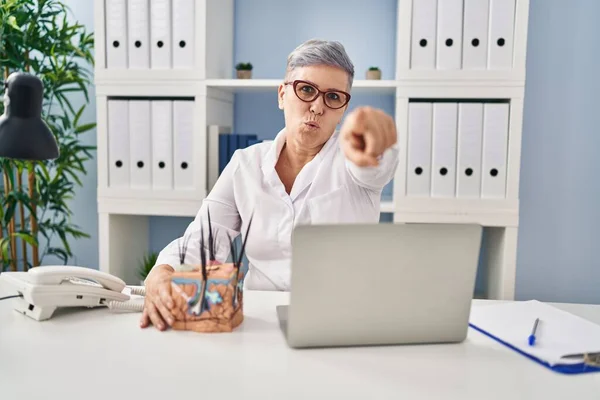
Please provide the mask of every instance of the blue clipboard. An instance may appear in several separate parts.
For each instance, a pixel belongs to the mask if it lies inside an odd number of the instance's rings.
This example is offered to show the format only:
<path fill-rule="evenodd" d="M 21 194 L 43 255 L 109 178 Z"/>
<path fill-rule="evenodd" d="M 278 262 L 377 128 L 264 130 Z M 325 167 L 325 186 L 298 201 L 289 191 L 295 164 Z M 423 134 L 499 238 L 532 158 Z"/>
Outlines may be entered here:
<path fill-rule="evenodd" d="M 469 326 L 475 330 L 485 335 L 524 356 L 527 358 L 536 362 L 555 372 L 563 374 L 571 375 L 587 373 L 600 372 L 600 367 L 590 365 L 585 363 L 569 364 L 563 364 L 551 365 L 547 362 L 524 352 L 512 345 L 500 339 L 495 336 L 469 322 Z"/>

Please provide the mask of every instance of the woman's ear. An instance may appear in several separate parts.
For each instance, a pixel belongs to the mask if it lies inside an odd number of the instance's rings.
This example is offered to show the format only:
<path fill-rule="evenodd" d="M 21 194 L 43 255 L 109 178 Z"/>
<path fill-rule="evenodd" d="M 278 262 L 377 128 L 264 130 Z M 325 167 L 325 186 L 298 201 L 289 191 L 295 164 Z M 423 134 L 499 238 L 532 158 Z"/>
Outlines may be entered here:
<path fill-rule="evenodd" d="M 278 90 L 278 105 L 279 109 L 283 110 L 283 98 L 285 91 L 285 86 L 286 85 L 280 84 Z"/>

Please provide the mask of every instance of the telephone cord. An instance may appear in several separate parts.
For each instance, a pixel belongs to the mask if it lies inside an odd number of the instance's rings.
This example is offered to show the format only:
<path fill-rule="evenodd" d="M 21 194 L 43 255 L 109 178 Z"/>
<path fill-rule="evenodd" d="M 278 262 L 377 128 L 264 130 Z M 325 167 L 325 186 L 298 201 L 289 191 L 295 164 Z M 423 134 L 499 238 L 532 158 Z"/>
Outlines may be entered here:
<path fill-rule="evenodd" d="M 138 300 L 118 301 L 114 300 L 108 301 L 106 304 L 111 311 L 122 311 L 141 312 L 143 311 L 144 303 L 143 299 Z"/>
<path fill-rule="evenodd" d="M 106 304 L 111 311 L 123 311 L 142 312 L 144 305 L 144 298 L 146 291 L 144 286 L 138 286 L 128 285 L 125 292 L 132 296 L 138 296 L 129 300 L 124 301 L 110 300 Z"/>
<path fill-rule="evenodd" d="M 131 292 L 132 295 L 136 295 L 145 296 L 146 290 L 144 286 L 127 286 L 127 287 Z"/>

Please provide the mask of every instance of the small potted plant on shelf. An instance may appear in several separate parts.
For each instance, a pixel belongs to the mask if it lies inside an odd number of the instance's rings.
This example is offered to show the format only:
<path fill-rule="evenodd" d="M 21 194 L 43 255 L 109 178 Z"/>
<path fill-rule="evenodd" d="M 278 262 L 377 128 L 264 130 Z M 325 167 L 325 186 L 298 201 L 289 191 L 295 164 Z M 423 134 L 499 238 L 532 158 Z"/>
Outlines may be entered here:
<path fill-rule="evenodd" d="M 139 265 L 138 271 L 138 275 L 141 280 L 140 284 L 143 286 L 144 285 L 144 281 L 156 262 L 159 254 L 155 252 L 151 252 L 144 256 L 142 260 Z"/>
<path fill-rule="evenodd" d="M 251 79 L 253 66 L 250 62 L 246 63 L 241 62 L 236 65 L 237 74 L 237 78 L 240 79 Z"/>
<path fill-rule="evenodd" d="M 367 70 L 366 75 L 366 79 L 369 80 L 380 80 L 381 78 L 381 71 L 378 67 L 374 66 L 372 66 Z"/>

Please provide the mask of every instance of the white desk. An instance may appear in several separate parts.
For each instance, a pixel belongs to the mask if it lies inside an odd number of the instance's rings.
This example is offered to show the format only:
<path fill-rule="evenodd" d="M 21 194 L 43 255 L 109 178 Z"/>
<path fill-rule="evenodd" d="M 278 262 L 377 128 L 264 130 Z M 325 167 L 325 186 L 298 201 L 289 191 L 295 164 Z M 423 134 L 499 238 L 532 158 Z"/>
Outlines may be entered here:
<path fill-rule="evenodd" d="M 287 347 L 278 326 L 275 305 L 288 303 L 288 293 L 246 292 L 245 323 L 234 333 L 210 334 L 176 331 L 160 332 L 153 328 L 138 328 L 139 314 L 116 314 L 104 309 L 63 310 L 47 321 L 37 322 L 13 311 L 9 300 L 0 302 L 0 399 L 21 399 L 145 399 L 314 399 L 318 398 L 373 399 L 582 399 L 600 399 L 600 373 L 575 376 L 564 376 L 551 371 L 509 350 L 471 329 L 467 341 L 461 344 L 442 345 L 293 350 Z M 600 324 L 600 306 L 560 305 L 561 307 Z M 485 306 L 487 301 L 474 301 L 474 307 Z"/>

